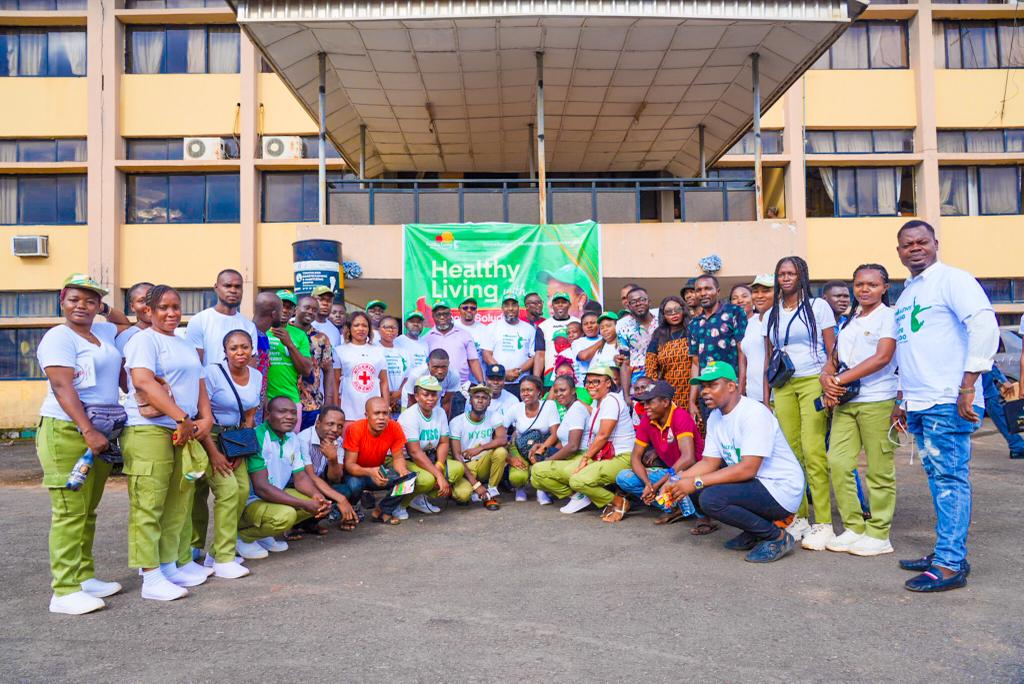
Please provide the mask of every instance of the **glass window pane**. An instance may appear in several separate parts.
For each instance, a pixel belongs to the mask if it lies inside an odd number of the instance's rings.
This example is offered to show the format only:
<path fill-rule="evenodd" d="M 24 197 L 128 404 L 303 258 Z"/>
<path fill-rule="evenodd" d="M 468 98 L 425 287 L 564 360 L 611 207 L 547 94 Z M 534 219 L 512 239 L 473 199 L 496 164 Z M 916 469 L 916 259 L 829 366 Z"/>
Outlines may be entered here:
<path fill-rule="evenodd" d="M 126 7 L 128 9 L 161 9 L 165 8 L 165 4 L 164 0 L 127 0 Z"/>
<path fill-rule="evenodd" d="M 86 34 L 84 30 L 50 31 L 48 43 L 48 75 L 57 77 L 80 76 L 86 76 Z"/>
<path fill-rule="evenodd" d="M 128 178 L 127 189 L 128 223 L 167 223 L 167 207 L 168 177 L 161 175 L 135 175 Z"/>
<path fill-rule="evenodd" d="M 807 152 L 820 154 L 829 153 L 836 153 L 833 131 L 806 131 L 807 145 Z"/>
<path fill-rule="evenodd" d="M 177 8 L 199 8 L 205 6 L 205 0 L 166 0 L 166 6 L 168 9 Z"/>
<path fill-rule="evenodd" d="M 18 144 L 16 140 L 0 140 L 0 162 L 7 163 L 18 161 Z"/>
<path fill-rule="evenodd" d="M 65 139 L 57 141 L 57 161 L 87 161 L 87 148 L 85 139 Z"/>
<path fill-rule="evenodd" d="M 167 150 L 167 160 L 182 160 L 184 157 L 184 140 L 175 138 L 166 140 Z"/>
<path fill-rule="evenodd" d="M 238 73 L 240 60 L 240 39 L 238 27 L 209 27 L 209 73 Z"/>
<path fill-rule="evenodd" d="M 59 293 L 50 291 L 24 292 L 17 293 L 17 316 L 28 317 L 50 317 L 59 315 L 60 308 L 58 303 L 59 299 Z"/>
<path fill-rule="evenodd" d="M 869 67 L 867 32 L 866 26 L 862 24 L 853 24 L 831 48 L 832 60 L 832 69 L 865 69 Z"/>
<path fill-rule="evenodd" d="M 963 167 L 940 167 L 939 171 L 940 177 L 940 214 L 946 216 L 965 216 L 969 214 L 968 197 L 968 184 L 967 169 Z"/>
<path fill-rule="evenodd" d="M 240 209 L 240 190 L 238 174 L 212 174 L 207 177 L 206 221 L 213 223 L 219 222 L 232 223 L 239 221 Z"/>
<path fill-rule="evenodd" d="M 996 214 L 1020 214 L 1020 187 L 1019 176 L 1017 167 L 978 167 L 979 178 L 980 212 L 985 215 Z"/>
<path fill-rule="evenodd" d="M 302 220 L 302 210 L 303 174 L 295 173 L 264 173 L 263 178 L 263 202 L 262 221 L 267 222 L 290 222 Z"/>
<path fill-rule="evenodd" d="M 902 24 L 870 23 L 868 27 L 870 58 L 870 68 L 899 68 L 907 66 L 907 53 L 904 28 Z"/>
<path fill-rule="evenodd" d="M 885 174 L 879 174 L 879 169 L 856 169 L 857 193 L 856 191 L 857 213 L 862 216 L 880 214 L 879 199 L 879 176 Z M 887 169 L 883 171 L 888 172 L 890 185 L 892 181 L 891 170 Z"/>
<path fill-rule="evenodd" d="M 16 8 L 25 11 L 47 11 L 56 9 L 56 4 L 55 0 L 18 0 Z"/>
<path fill-rule="evenodd" d="M 160 73 L 163 69 L 166 38 L 164 28 L 133 28 L 130 32 L 130 40 L 128 53 L 129 59 L 128 72 L 138 74 L 151 74 Z"/>
<path fill-rule="evenodd" d="M 947 68 L 954 69 L 962 68 L 961 49 L 961 40 L 959 24 L 954 22 L 946 22 L 945 29 L 946 63 Z"/>
<path fill-rule="evenodd" d="M 18 36 L 16 31 L 12 30 L 0 30 L 0 76 L 9 76 L 17 74 L 18 54 Z"/>
<path fill-rule="evenodd" d="M 87 9 L 87 0 L 56 0 L 56 6 L 58 10 L 70 11 L 71 10 L 83 10 Z"/>
<path fill-rule="evenodd" d="M 762 131 L 762 151 L 766 154 L 781 154 L 783 151 L 783 139 L 782 132 L 777 130 Z"/>
<path fill-rule="evenodd" d="M 205 175 L 170 175 L 169 179 L 168 208 L 169 223 L 204 223 L 205 185 Z"/>
<path fill-rule="evenodd" d="M 1024 130 L 1020 129 L 1011 129 L 1006 131 L 1006 152 L 1020 152 L 1024 151 Z"/>
<path fill-rule="evenodd" d="M 963 68 L 996 68 L 998 64 L 997 46 L 995 25 L 991 22 L 963 22 L 961 26 Z"/>
<path fill-rule="evenodd" d="M 1024 67 L 1024 25 L 1006 22 L 999 22 L 998 28 L 1000 52 L 1000 65 L 1006 67 Z"/>
<path fill-rule="evenodd" d="M 204 73 L 206 69 L 206 33 L 204 28 L 190 28 L 168 27 L 166 31 L 167 50 L 166 67 L 166 73 Z"/>
<path fill-rule="evenodd" d="M 17 293 L 8 291 L 6 292 L 0 292 L 0 318 L 9 318 L 17 316 Z"/>
<path fill-rule="evenodd" d="M 36 357 L 36 349 L 47 329 L 43 328 L 24 328 L 17 331 L 18 351 L 18 376 L 25 378 L 42 378 L 44 375 L 38 365 Z"/>
<path fill-rule="evenodd" d="M 126 141 L 126 149 L 127 159 L 132 160 L 166 160 L 168 147 L 166 140 L 135 139 Z"/>
<path fill-rule="evenodd" d="M 314 222 L 319 220 L 319 208 L 318 175 L 315 173 L 305 173 L 303 175 L 302 220 Z"/>
<path fill-rule="evenodd" d="M 24 176 L 19 178 L 18 196 L 19 208 L 19 223 L 28 224 L 54 224 L 57 218 L 56 211 L 56 181 L 55 177 L 37 176 Z"/>
<path fill-rule="evenodd" d="M 838 153 L 870 153 L 872 150 L 872 137 L 870 131 L 835 131 L 835 151 Z"/>
<path fill-rule="evenodd" d="M 913 130 L 879 130 L 873 132 L 874 142 L 874 151 L 881 153 L 894 153 L 913 152 Z"/>
<path fill-rule="evenodd" d="M 966 131 L 966 146 L 968 152 L 991 153 L 1000 152 L 1004 151 L 1003 130 L 994 130 L 990 131 Z"/>
<path fill-rule="evenodd" d="M 87 220 L 87 191 L 86 176 L 80 175 L 59 176 L 57 183 L 57 211 L 59 224 L 84 224 Z"/>
<path fill-rule="evenodd" d="M 19 66 L 18 73 L 22 76 L 46 76 L 47 32 L 42 31 L 19 30 Z"/>
<path fill-rule="evenodd" d="M 978 279 L 979 283 L 992 303 L 1007 303 L 1013 301 L 1012 281 L 1009 279 L 1003 279 Z"/>
<path fill-rule="evenodd" d="M 15 225 L 18 221 L 18 178 L 15 176 L 0 176 L 0 225 Z"/>
<path fill-rule="evenodd" d="M 838 206 L 838 216 L 857 216 L 855 170 L 850 168 L 837 168 L 834 173 L 836 185 L 834 190 Z"/>
<path fill-rule="evenodd" d="M 52 162 L 56 160 L 56 142 L 53 140 L 23 140 L 18 143 L 18 161 L 23 162 Z"/>
<path fill-rule="evenodd" d="M 938 152 L 961 153 L 966 152 L 966 148 L 965 139 L 963 131 L 938 131 Z"/>
<path fill-rule="evenodd" d="M 11 328 L 0 329 L 0 378 L 8 379 L 15 378 L 17 374 L 18 362 L 17 329 Z"/>

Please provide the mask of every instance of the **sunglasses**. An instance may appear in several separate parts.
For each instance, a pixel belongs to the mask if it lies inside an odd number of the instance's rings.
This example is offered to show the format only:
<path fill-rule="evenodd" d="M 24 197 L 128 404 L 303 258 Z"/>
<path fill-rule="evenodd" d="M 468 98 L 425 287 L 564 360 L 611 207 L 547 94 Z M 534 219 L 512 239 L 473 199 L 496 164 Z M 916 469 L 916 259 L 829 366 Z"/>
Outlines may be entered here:
<path fill-rule="evenodd" d="M 666 315 L 671 315 L 682 314 L 683 310 L 680 308 L 665 308 L 662 312 Z"/>
<path fill-rule="evenodd" d="M 467 312 L 471 311 L 475 311 L 479 308 L 478 307 L 474 305 L 463 305 L 461 308 L 462 311 L 466 311 Z"/>

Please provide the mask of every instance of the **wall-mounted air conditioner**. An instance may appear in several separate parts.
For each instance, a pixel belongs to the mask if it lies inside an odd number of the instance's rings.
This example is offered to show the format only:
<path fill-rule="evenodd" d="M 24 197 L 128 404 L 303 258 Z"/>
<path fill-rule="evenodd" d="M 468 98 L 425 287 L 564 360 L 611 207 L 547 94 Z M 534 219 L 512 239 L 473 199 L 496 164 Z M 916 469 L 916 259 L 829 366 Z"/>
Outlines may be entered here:
<path fill-rule="evenodd" d="M 297 136 L 264 136 L 262 139 L 262 157 L 265 159 L 298 159 L 303 157 L 303 147 L 301 138 Z"/>
<path fill-rule="evenodd" d="M 219 160 L 225 158 L 225 152 L 223 140 L 218 137 L 187 137 L 183 139 L 183 158 L 186 160 Z"/>
<path fill-rule="evenodd" d="M 12 236 L 11 243 L 12 255 L 20 257 L 48 257 L 48 236 L 42 235 L 27 235 L 23 236 Z"/>

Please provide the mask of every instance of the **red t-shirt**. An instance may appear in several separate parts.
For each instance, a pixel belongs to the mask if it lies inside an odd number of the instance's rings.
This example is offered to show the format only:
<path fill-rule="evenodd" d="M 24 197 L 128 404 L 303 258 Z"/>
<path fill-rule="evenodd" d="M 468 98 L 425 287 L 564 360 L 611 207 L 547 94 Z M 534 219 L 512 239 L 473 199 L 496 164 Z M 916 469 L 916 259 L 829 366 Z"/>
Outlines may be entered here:
<path fill-rule="evenodd" d="M 660 426 L 653 423 L 648 415 L 644 415 L 636 429 L 636 442 L 644 446 L 650 446 L 665 465 L 672 468 L 679 459 L 681 454 L 678 441 L 681 437 L 688 436 L 692 437 L 694 442 L 694 454 L 697 461 L 702 458 L 704 441 L 691 415 L 686 411 L 677 407 L 673 404 L 670 409 L 670 415 L 664 426 Z"/>
<path fill-rule="evenodd" d="M 357 462 L 359 466 L 372 468 L 381 466 L 385 462 L 385 458 L 388 453 L 401 453 L 406 441 L 403 431 L 396 421 L 389 419 L 387 425 L 380 435 L 373 435 L 369 428 L 367 419 L 362 419 L 349 426 L 345 432 L 343 443 L 343 449 L 347 452 L 351 451 L 357 453 Z"/>

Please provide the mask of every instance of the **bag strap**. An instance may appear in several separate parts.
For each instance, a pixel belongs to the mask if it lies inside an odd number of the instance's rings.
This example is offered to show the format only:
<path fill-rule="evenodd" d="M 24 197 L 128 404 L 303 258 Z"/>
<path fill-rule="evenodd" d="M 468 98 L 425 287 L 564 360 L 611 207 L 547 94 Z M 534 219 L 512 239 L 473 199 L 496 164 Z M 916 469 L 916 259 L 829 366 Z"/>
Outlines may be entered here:
<path fill-rule="evenodd" d="M 788 346 L 788 342 L 791 328 L 793 324 L 798 317 L 799 311 L 799 306 L 798 306 L 787 326 L 783 343 L 782 347 Z M 776 333 L 775 345 L 778 349 L 778 339 Z"/>
<path fill-rule="evenodd" d="M 224 376 L 236 400 L 239 413 L 239 426 L 241 426 L 244 420 L 244 411 L 242 402 L 233 381 L 228 373 L 221 363 L 216 363 L 218 368 Z"/>
<path fill-rule="evenodd" d="M 541 404 L 536 415 L 533 420 L 530 424 L 523 432 L 524 434 L 532 429 L 541 415 L 546 404 L 548 400 L 544 399 Z M 524 406 L 524 414 L 525 412 L 525 404 Z"/>
<path fill-rule="evenodd" d="M 588 432 L 588 441 L 592 440 L 593 436 L 594 428 L 595 427 L 600 406 L 600 400 L 594 409 L 590 424 L 590 428 Z M 612 398 L 615 402 L 618 410 L 618 401 L 612 393 L 609 393 L 604 399 Z"/>

